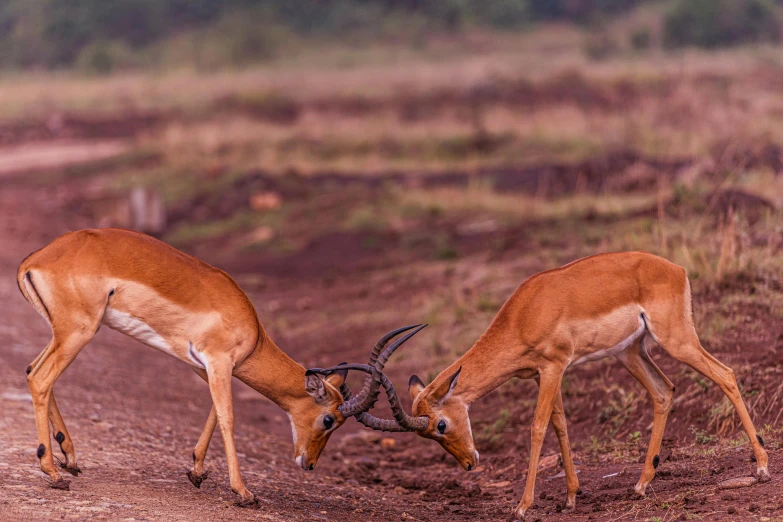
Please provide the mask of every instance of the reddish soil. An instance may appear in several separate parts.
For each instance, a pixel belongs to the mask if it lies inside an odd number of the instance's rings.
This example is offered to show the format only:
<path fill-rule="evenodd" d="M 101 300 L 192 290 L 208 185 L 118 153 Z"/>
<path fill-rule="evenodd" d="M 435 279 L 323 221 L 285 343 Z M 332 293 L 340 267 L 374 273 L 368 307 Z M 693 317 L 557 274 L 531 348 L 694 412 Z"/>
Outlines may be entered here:
<path fill-rule="evenodd" d="M 244 478 L 262 502 L 258 511 L 234 508 L 220 438 L 216 434 L 206 464 L 214 473 L 200 489 L 194 489 L 184 473 L 210 407 L 208 390 L 196 375 L 172 359 L 104 328 L 57 383 L 58 402 L 74 439 L 83 474 L 71 480 L 71 491 L 52 490 L 37 466 L 35 428 L 23 370 L 48 341 L 47 327 L 16 289 L 15 272 L 20 259 L 64 231 L 89 225 L 85 218 L 68 210 L 63 188 L 34 188 L 5 179 L 0 187 L 0 342 L 0 513 L 8 520 L 75 519 L 176 520 L 416 520 L 439 521 L 508 520 L 522 493 L 535 385 L 511 382 L 475 404 L 471 410 L 482 465 L 467 474 L 436 444 L 408 434 L 394 435 L 395 447 L 384 450 L 351 420 L 329 442 L 315 472 L 306 474 L 293 463 L 289 424 L 281 410 L 241 384 L 236 384 L 237 441 Z M 617 363 L 602 360 L 569 372 L 564 390 L 570 435 L 580 470 L 581 489 L 575 513 L 561 513 L 566 487 L 555 460 L 540 472 L 531 520 L 586 520 L 679 519 L 754 520 L 783 517 L 780 431 L 767 431 L 772 482 L 738 490 L 718 490 L 718 481 L 750 475 L 754 469 L 748 445 L 731 446 L 703 438 L 715 435 L 717 427 L 708 425 L 708 412 L 722 397 L 715 385 L 703 383 L 677 363 L 657 353 L 656 358 L 677 387 L 678 401 L 668 423 L 662 463 L 645 499 L 633 499 L 630 490 L 638 479 L 653 410 L 647 397 L 618 410 L 610 407 L 622 390 L 638 393 L 640 389 Z M 198 253 L 240 277 L 261 270 L 262 284 L 245 284 L 268 330 L 286 352 L 307 366 L 364 360 L 374 339 L 393 327 L 423 320 L 412 316 L 404 304 L 438 292 L 461 275 L 445 265 L 408 256 L 392 241 L 372 255 L 364 255 L 360 271 L 338 270 L 342 263 L 351 268 L 358 246 L 334 241 L 335 237 L 317 237 L 305 248 L 282 257 L 262 251 L 231 260 L 212 246 Z M 755 305 L 726 305 L 735 323 L 710 350 L 735 369 L 759 426 L 780 426 L 780 380 L 783 369 L 783 320 L 761 301 Z M 546 266 L 536 260 L 521 234 L 493 261 L 497 269 L 519 273 L 519 281 Z M 715 305 L 726 292 L 754 293 L 762 282 L 751 280 L 728 281 L 727 287 L 697 294 L 695 307 Z M 423 375 L 439 368 L 414 368 L 415 360 L 399 358 L 388 365 L 389 376 L 401 385 L 413 370 Z M 358 310 L 384 310 L 384 318 L 350 325 L 339 319 Z M 480 248 L 460 252 L 478 265 L 489 262 Z M 434 332 L 424 332 L 403 350 L 426 346 Z M 550 429 L 543 455 L 555 455 L 557 446 Z M 727 438 L 740 434 L 729 420 L 723 428 Z M 404 263 L 404 272 L 389 265 L 388 258 Z M 496 438 L 482 436 L 495 425 Z M 496 424 L 505 409 L 508 422 Z"/>

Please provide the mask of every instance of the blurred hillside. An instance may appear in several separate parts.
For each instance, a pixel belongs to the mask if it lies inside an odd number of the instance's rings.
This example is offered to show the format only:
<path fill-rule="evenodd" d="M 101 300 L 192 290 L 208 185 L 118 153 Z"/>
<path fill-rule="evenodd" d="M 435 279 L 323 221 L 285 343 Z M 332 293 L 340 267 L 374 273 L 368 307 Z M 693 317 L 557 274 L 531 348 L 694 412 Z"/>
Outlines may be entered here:
<path fill-rule="evenodd" d="M 293 2 L 282 0 L 6 0 L 0 4 L 0 69 L 77 68 L 86 72 L 106 73 L 118 69 L 182 66 L 193 66 L 206 69 L 244 65 L 298 53 L 300 47 L 331 41 L 347 46 L 370 42 L 421 47 L 434 37 L 477 31 L 519 31 L 546 22 L 577 24 L 593 35 L 584 48 L 591 57 L 600 58 L 626 45 L 641 51 L 655 46 L 674 47 L 693 46 L 714 47 L 761 42 L 776 42 L 781 39 L 783 0 L 399 0 L 304 0 Z M 606 27 L 623 16 L 632 20 L 624 35 Z"/>

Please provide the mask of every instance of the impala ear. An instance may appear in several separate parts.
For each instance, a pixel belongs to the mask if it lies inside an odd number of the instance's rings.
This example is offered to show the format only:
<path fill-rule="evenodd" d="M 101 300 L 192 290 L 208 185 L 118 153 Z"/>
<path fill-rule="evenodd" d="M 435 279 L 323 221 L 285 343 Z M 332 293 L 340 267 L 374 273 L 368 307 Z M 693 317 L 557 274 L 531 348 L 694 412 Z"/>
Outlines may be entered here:
<path fill-rule="evenodd" d="M 332 373 L 325 378 L 325 380 L 335 387 L 340 388 L 343 384 L 348 374 L 348 370 L 347 369 L 343 370 L 337 370 Z M 348 363 L 343 362 L 337 366 L 340 366 Z"/>
<path fill-rule="evenodd" d="M 424 384 L 417 375 L 413 375 L 409 380 L 408 388 L 409 394 L 412 400 L 415 400 L 418 395 L 424 390 L 425 386 Z"/>
<path fill-rule="evenodd" d="M 462 368 L 460 367 L 456 372 L 433 393 L 433 397 L 442 402 L 446 400 L 450 396 L 457 385 Z"/>
<path fill-rule="evenodd" d="M 328 400 L 328 395 L 323 381 L 319 375 L 308 370 L 305 374 L 305 390 L 317 403 L 322 404 Z"/>

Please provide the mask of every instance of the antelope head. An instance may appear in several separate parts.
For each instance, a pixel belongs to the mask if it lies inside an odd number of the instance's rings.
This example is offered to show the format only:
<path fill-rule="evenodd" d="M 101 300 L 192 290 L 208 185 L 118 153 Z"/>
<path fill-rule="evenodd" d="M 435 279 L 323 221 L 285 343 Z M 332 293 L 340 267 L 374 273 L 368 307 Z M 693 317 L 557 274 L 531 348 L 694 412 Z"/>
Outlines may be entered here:
<path fill-rule="evenodd" d="M 435 440 L 462 465 L 468 472 L 478 466 L 479 455 L 474 444 L 468 411 L 470 406 L 453 392 L 458 386 L 461 368 L 447 378 L 441 381 L 437 380 L 425 387 L 424 383 L 415 375 L 411 377 L 408 388 L 409 394 L 413 401 L 412 412 L 417 419 L 426 419 L 426 427 L 422 430 L 416 430 L 417 434 L 423 437 Z"/>
<path fill-rule="evenodd" d="M 305 390 L 312 400 L 308 401 L 301 401 L 288 412 L 291 421 L 296 463 L 306 471 L 314 469 L 320 455 L 332 433 L 345 422 L 346 417 L 342 415 L 341 408 L 345 406 L 343 398 L 339 390 L 347 375 L 347 370 L 335 372 L 329 376 L 323 377 L 308 371 L 305 375 Z"/>

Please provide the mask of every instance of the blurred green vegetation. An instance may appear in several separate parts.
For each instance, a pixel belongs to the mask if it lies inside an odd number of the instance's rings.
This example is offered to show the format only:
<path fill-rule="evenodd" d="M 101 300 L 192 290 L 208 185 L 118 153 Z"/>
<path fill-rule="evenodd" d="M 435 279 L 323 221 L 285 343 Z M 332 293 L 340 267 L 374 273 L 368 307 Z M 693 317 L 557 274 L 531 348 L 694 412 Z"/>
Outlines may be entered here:
<path fill-rule="evenodd" d="M 519 30 L 541 21 L 563 21 L 596 28 L 641 5 L 661 6 L 657 10 L 664 19 L 664 43 L 670 47 L 691 46 L 714 47 L 764 41 L 780 41 L 782 0 L 484 0 L 241 0 L 4 0 L 0 5 L 0 69 L 61 68 L 75 67 L 85 72 L 107 73 L 117 69 L 178 65 L 212 68 L 243 65 L 273 58 L 282 52 L 294 52 L 298 45 L 311 39 L 338 38 L 343 42 L 407 41 L 415 44 L 422 36 L 481 28 L 496 30 Z M 633 47 L 640 49 L 650 46 L 649 35 L 640 33 L 633 36 Z M 607 43 L 597 38 L 592 47 L 595 53 L 604 53 Z"/>
<path fill-rule="evenodd" d="M 695 46 L 707 48 L 723 47 L 746 43 L 769 42 L 779 42 L 783 33 L 783 11 L 778 3 L 773 0 L 679 0 L 665 18 L 664 29 L 664 43 L 670 47 Z"/>

